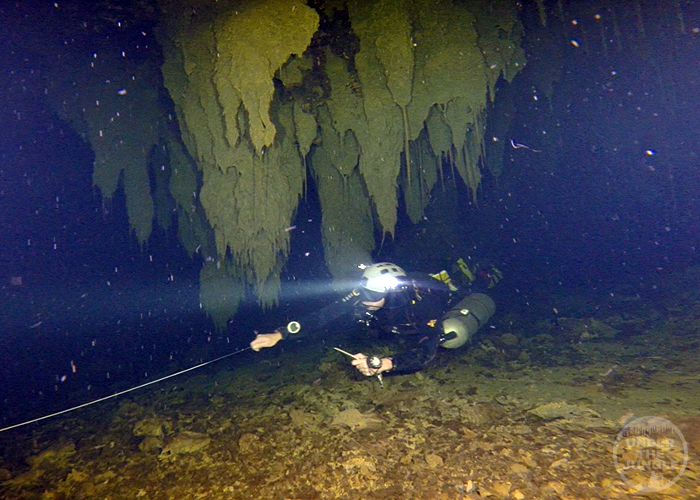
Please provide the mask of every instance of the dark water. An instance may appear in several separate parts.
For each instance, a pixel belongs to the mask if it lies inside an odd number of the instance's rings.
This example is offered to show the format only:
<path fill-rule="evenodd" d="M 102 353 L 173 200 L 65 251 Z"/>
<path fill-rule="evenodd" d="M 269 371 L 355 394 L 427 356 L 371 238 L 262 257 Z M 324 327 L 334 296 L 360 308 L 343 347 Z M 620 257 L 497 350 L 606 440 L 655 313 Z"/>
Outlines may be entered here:
<path fill-rule="evenodd" d="M 635 49 L 633 58 L 609 42 L 607 56 L 596 45 L 584 51 L 568 47 L 557 71 L 551 102 L 538 86 L 543 73 L 552 69 L 531 5 L 524 10 L 529 67 L 509 86 L 501 83 L 492 113 L 507 113 L 513 121 L 505 136 L 504 170 L 498 180 L 486 175 L 476 205 L 445 165 L 445 187 L 437 187 L 424 221 L 412 226 L 402 214 L 394 241 L 385 244 L 375 258 L 395 261 L 410 270 L 431 271 L 450 266 L 459 256 L 496 264 L 507 278 L 498 287 L 499 314 L 496 323 L 514 314 L 535 318 L 552 318 L 552 302 L 560 304 L 558 314 L 568 315 L 565 296 L 577 294 L 594 298 L 612 294 L 662 294 L 665 279 L 697 263 L 700 234 L 699 80 L 700 36 L 692 29 L 700 23 L 695 4 L 686 4 L 686 32 L 680 33 L 669 25 L 648 26 L 649 46 Z M 245 347 L 256 331 L 274 327 L 292 311 L 326 303 L 325 294 L 301 305 L 294 300 L 305 281 L 327 283 L 330 275 L 321 264 L 320 215 L 313 185 L 299 209 L 289 262 L 284 274 L 282 308 L 265 312 L 248 303 L 223 332 L 217 331 L 199 307 L 197 276 L 202 262 L 189 257 L 173 233 L 157 229 L 142 249 L 130 234 L 122 191 L 106 204 L 91 183 L 93 155 L 88 145 L 44 102 L 42 74 L 53 60 L 42 48 L 41 40 L 65 33 L 59 28 L 84 22 L 95 28 L 71 33 L 76 47 L 104 46 L 112 43 L 139 47 L 138 56 L 159 63 L 160 53 L 152 35 L 153 21 L 147 18 L 121 30 L 79 3 L 56 7 L 46 3 L 24 3 L 2 7 L 4 29 L 0 59 L 3 89 L 0 108 L 0 298 L 0 398 L 3 402 L 0 427 L 79 404 Z M 229 362 L 242 363 L 254 358 L 247 352 Z"/>

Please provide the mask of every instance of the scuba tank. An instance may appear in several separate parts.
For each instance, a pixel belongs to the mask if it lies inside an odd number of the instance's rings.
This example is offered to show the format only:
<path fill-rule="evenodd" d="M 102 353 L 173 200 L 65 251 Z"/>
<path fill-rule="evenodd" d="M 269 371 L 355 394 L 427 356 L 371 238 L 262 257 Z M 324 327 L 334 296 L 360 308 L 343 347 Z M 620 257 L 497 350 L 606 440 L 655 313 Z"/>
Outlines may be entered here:
<path fill-rule="evenodd" d="M 443 347 L 452 349 L 460 347 L 470 340 L 473 336 L 491 317 L 494 313 L 496 308 L 495 302 L 487 295 L 480 293 L 473 293 L 460 301 L 442 317 L 442 324 L 444 332 L 440 344 Z"/>

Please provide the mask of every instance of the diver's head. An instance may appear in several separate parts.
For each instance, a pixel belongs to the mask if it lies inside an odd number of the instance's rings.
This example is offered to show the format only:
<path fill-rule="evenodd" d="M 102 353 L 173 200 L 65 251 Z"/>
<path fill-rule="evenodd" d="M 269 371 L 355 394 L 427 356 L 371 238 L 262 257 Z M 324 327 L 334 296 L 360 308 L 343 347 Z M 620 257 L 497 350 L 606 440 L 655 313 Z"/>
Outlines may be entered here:
<path fill-rule="evenodd" d="M 395 264 L 387 262 L 383 262 L 370 265 L 364 269 L 361 279 L 361 283 L 360 291 L 363 298 L 363 304 L 369 308 L 375 310 L 385 306 L 388 307 L 396 307 L 404 303 L 407 292 L 411 287 L 404 270 Z"/>

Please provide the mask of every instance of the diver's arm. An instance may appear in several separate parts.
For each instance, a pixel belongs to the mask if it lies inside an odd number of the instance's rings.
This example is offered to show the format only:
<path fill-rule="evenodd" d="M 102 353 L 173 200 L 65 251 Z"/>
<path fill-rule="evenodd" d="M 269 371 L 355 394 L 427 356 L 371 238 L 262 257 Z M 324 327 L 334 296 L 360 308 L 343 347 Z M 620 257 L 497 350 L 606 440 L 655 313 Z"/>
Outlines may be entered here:
<path fill-rule="evenodd" d="M 430 364 L 434 358 L 435 353 L 427 353 L 421 350 L 414 350 L 412 351 L 408 351 L 392 357 L 392 362 L 393 368 L 390 374 L 408 374 L 420 371 Z"/>
<path fill-rule="evenodd" d="M 278 343 L 283 338 L 281 332 L 276 331 L 272 333 L 262 334 L 257 334 L 254 340 L 250 344 L 251 349 L 256 352 L 263 348 L 272 347 Z"/>
<path fill-rule="evenodd" d="M 423 340 L 413 349 L 392 356 L 392 369 L 390 374 L 408 374 L 420 371 L 429 365 L 435 357 L 440 339 L 439 335 L 435 335 L 436 332 L 431 332 L 428 337 L 421 337 Z"/>
<path fill-rule="evenodd" d="M 273 333 L 258 334 L 254 340 L 249 345 L 254 351 L 258 351 L 262 348 L 275 346 L 277 343 L 290 337 L 299 338 L 309 335 L 317 334 L 323 331 L 324 327 L 332 321 L 353 311 L 357 301 L 357 294 L 353 293 L 309 315 L 298 321 L 291 321 L 284 326 L 279 327 Z"/>
<path fill-rule="evenodd" d="M 367 361 L 368 356 L 362 353 L 358 353 L 354 355 L 354 359 L 351 364 L 356 367 L 364 376 L 375 376 L 393 369 L 393 362 L 392 358 L 381 358 L 381 366 L 377 369 L 370 367 Z"/>
<path fill-rule="evenodd" d="M 263 348 L 275 346 L 279 341 L 286 339 L 291 335 L 299 333 L 301 326 L 299 322 L 295 321 L 291 321 L 287 325 L 277 328 L 273 333 L 257 334 L 254 340 L 250 343 L 250 347 L 256 352 Z"/>

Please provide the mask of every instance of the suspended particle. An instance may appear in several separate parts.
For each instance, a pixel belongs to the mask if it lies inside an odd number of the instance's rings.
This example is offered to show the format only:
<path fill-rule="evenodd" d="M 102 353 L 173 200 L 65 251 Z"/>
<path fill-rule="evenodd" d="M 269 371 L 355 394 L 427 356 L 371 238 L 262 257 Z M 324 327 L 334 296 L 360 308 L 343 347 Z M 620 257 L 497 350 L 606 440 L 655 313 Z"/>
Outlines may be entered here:
<path fill-rule="evenodd" d="M 579 42 L 577 40 L 573 39 L 570 42 L 572 46 L 576 47 L 574 48 L 579 48 L 580 46 Z"/>
<path fill-rule="evenodd" d="M 594 17 L 597 20 L 601 20 L 602 18 L 603 17 L 599 14 L 595 14 Z"/>
<path fill-rule="evenodd" d="M 122 88 L 117 91 L 118 95 L 123 96 L 127 94 L 127 90 Z"/>
<path fill-rule="evenodd" d="M 650 149 L 648 149 L 644 151 L 647 156 L 651 156 L 655 155 L 655 150 Z"/>

